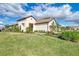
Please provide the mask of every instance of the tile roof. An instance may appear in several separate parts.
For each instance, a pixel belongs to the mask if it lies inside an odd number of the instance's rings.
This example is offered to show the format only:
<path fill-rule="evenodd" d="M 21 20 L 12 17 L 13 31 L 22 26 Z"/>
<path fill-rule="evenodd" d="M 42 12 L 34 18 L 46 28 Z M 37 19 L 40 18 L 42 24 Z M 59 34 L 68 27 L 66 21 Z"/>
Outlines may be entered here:
<path fill-rule="evenodd" d="M 40 19 L 36 18 L 31 15 L 30 16 L 24 17 L 16 21 L 19 21 L 24 20 L 30 17 L 32 17 L 38 22 L 47 22 L 51 21 L 50 17 L 45 17 Z"/>
<path fill-rule="evenodd" d="M 36 23 L 47 23 L 53 20 L 49 17 L 46 17 L 38 20 L 36 20 Z"/>
<path fill-rule="evenodd" d="M 48 17 L 40 18 L 40 19 L 35 17 L 31 15 L 26 17 L 25 17 L 18 20 L 17 21 L 25 20 L 26 19 L 30 17 L 32 17 L 36 20 L 36 24 L 47 23 L 54 19 L 54 20 L 58 26 L 61 26 L 55 19 L 54 17 Z"/>
<path fill-rule="evenodd" d="M 29 15 L 29 16 L 21 18 L 22 19 L 16 20 L 19 21 L 24 20 L 30 17 L 33 17 L 35 19 L 32 15 Z"/>

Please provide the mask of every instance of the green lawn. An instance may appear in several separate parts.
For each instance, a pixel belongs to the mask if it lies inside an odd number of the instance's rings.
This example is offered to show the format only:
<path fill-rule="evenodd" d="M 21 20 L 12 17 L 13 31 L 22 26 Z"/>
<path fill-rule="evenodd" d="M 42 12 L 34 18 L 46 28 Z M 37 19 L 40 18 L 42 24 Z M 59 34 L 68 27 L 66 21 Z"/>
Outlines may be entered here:
<path fill-rule="evenodd" d="M 24 56 L 33 56 L 31 55 L 36 56 L 55 56 L 53 55 L 58 56 L 58 55 L 61 56 L 62 55 L 67 56 L 68 55 L 69 56 L 74 55 L 75 56 L 79 56 L 79 43 L 78 42 L 76 43 L 68 41 L 62 40 L 59 39 L 54 37 L 43 35 L 44 34 L 41 35 L 33 33 L 32 34 L 26 33 L 19 33 L 5 32 L 0 32 L 0 55 L 2 56 L 6 55 L 5 56 L 9 55 L 8 56 L 12 55 L 10 56 L 18 56 L 16 55 L 21 56 L 19 55 Z"/>

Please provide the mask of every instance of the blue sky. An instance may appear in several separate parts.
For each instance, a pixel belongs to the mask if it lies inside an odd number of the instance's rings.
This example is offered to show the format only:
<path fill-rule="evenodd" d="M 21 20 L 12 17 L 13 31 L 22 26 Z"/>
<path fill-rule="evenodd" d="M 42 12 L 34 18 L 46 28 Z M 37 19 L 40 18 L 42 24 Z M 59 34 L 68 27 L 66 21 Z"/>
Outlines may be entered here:
<path fill-rule="evenodd" d="M 64 26 L 69 26 L 78 25 L 79 23 L 79 3 L 16 3 L 18 4 L 11 3 L 13 4 L 9 3 L 0 3 L 0 25 L 5 24 L 3 25 L 8 24 L 12 24 L 17 22 L 17 20 L 23 17 L 25 17 L 29 15 L 33 15 L 33 16 L 38 18 L 47 17 L 54 17 L 58 23 Z"/>

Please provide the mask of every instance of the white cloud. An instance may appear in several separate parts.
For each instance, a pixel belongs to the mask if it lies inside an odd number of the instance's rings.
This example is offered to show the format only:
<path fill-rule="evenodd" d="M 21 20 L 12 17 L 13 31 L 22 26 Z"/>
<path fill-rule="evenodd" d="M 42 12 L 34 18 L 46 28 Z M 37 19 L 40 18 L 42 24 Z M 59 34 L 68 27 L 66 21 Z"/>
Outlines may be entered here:
<path fill-rule="evenodd" d="M 41 4 L 38 6 L 33 7 L 33 10 L 29 12 L 31 12 L 31 14 L 32 14 L 39 17 L 43 17 L 52 16 L 56 18 L 60 18 L 61 19 L 75 22 L 79 21 L 79 11 L 73 12 L 71 11 L 72 7 L 68 4 L 63 5 L 59 7 L 53 6 L 49 6 L 52 4 L 48 5 L 50 4 Z M 44 12 L 43 10 L 44 8 Z"/>
<path fill-rule="evenodd" d="M 11 3 L 7 4 L 9 3 L 3 4 L 4 3 L 0 4 L 0 14 L 5 15 L 11 17 L 15 17 L 19 16 L 24 17 L 24 16 L 33 15 L 39 18 L 42 17 L 53 16 L 53 17 L 62 19 L 71 21 L 75 22 L 79 21 L 79 11 L 73 12 L 71 11 L 72 7 L 68 4 L 63 5 L 58 7 L 54 6 L 50 6 L 53 4 L 37 4 L 37 6 L 33 6 L 32 9 L 34 9 L 30 11 L 26 11 L 21 7 L 24 5 L 28 6 L 28 4 L 13 4 L 15 3 L 11 4 L 13 3 L 9 4 Z"/>
<path fill-rule="evenodd" d="M 8 4 L 0 4 L 0 14 L 12 17 L 21 16 L 25 16 L 29 14 L 30 15 L 31 14 L 35 16 L 39 17 L 52 16 L 58 18 L 64 18 L 72 14 L 71 9 L 71 7 L 67 4 L 60 7 L 51 6 L 51 4 L 38 4 L 38 6 L 34 6 L 32 11 L 27 11 L 27 12 L 22 8 L 22 4 L 12 4 L 8 3 L 10 4 L 6 3 Z M 23 4 L 27 6 L 29 5 L 25 4 Z"/>
<path fill-rule="evenodd" d="M 0 24 L 3 24 L 2 20 L 1 22 L 0 20 Z"/>
<path fill-rule="evenodd" d="M 0 6 L 0 14 L 9 16 L 13 17 L 11 16 L 15 17 L 13 16 L 21 16 L 27 13 L 25 11 L 22 7 L 22 4 L 13 4 L 11 3 L 12 4 L 8 3 L 5 4 L 1 3 Z"/>
<path fill-rule="evenodd" d="M 71 7 L 67 4 L 65 5 L 64 5 L 60 7 L 50 6 L 46 5 L 38 6 L 33 9 L 35 10 L 31 12 L 34 13 L 36 12 L 36 16 L 38 13 L 40 17 L 40 15 L 44 16 L 49 15 L 47 16 L 52 16 L 58 18 L 63 18 L 68 16 L 72 14 L 71 9 Z M 45 9 L 45 11 L 42 11 L 42 9 Z"/>
<path fill-rule="evenodd" d="M 76 12 L 72 14 L 69 16 L 68 15 L 67 21 L 68 19 L 71 20 L 79 20 L 79 11 L 77 12 Z"/>

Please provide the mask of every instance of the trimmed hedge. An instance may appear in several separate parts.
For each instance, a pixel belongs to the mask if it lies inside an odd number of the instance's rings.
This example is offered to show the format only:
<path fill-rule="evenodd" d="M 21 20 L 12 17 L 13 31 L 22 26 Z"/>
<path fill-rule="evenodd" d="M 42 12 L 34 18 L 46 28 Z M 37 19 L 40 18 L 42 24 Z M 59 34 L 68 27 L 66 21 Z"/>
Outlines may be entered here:
<path fill-rule="evenodd" d="M 65 31 L 61 32 L 58 36 L 58 38 L 60 38 L 64 40 L 66 40 L 73 41 L 73 42 L 78 40 L 79 38 L 79 32 L 77 31 Z"/>

